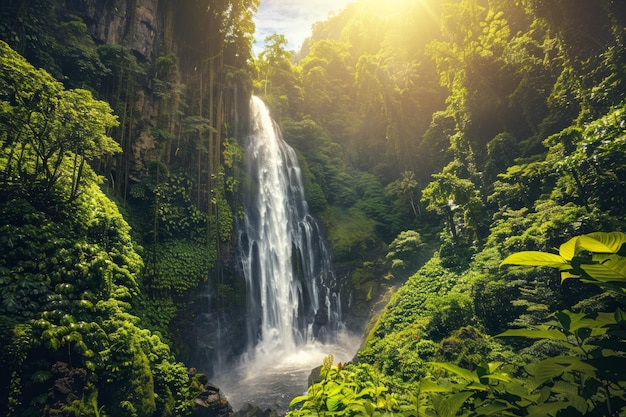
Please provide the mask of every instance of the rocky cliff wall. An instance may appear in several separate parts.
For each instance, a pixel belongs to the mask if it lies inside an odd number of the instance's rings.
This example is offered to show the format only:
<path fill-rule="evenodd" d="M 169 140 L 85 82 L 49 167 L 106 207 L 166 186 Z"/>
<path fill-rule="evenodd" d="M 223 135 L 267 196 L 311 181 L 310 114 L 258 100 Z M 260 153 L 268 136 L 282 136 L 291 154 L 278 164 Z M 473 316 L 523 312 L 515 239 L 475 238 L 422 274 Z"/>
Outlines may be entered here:
<path fill-rule="evenodd" d="M 72 11 L 81 17 L 86 22 L 89 31 L 95 41 L 102 44 L 121 45 L 131 50 L 140 61 L 149 62 L 153 61 L 159 34 L 161 30 L 159 20 L 159 0 L 83 0 L 74 2 L 71 6 Z"/>
<path fill-rule="evenodd" d="M 89 33 L 97 44 L 119 45 L 128 49 L 142 67 L 151 69 L 156 58 L 158 47 L 162 40 L 163 28 L 160 4 L 161 0 L 76 0 L 68 4 L 68 12 L 79 16 L 86 24 Z M 128 170 L 127 175 L 131 178 L 139 178 L 145 169 L 146 162 L 155 158 L 156 142 L 146 131 L 155 126 L 158 112 L 156 101 L 153 94 L 150 79 L 147 77 L 139 82 L 135 92 L 133 127 L 127 130 L 132 134 L 126 149 Z"/>

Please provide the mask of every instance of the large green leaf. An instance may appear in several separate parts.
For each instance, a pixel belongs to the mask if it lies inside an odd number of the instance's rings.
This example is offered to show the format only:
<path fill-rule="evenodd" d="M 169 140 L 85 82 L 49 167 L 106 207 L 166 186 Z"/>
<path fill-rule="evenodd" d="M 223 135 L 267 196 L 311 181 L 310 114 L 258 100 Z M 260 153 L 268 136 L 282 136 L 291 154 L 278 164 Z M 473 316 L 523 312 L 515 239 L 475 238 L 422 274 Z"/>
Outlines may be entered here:
<path fill-rule="evenodd" d="M 458 412 L 461 408 L 467 399 L 473 395 L 473 392 L 464 391 L 456 393 L 450 396 L 438 396 L 432 395 L 433 404 L 437 413 L 441 417 L 452 417 L 456 416 Z"/>
<path fill-rule="evenodd" d="M 586 328 L 591 330 L 594 336 L 606 333 L 606 331 L 598 331 L 598 329 L 605 329 L 608 325 L 617 323 L 616 322 L 614 313 L 597 313 L 594 318 L 584 313 L 577 313 L 567 310 L 556 312 L 555 315 L 566 330 L 573 333 L 580 329 Z"/>
<path fill-rule="evenodd" d="M 308 400 L 311 398 L 307 395 L 300 395 L 302 396 L 297 396 L 293 398 L 290 402 L 289 406 L 292 407 L 297 404 Z"/>
<path fill-rule="evenodd" d="M 510 403 L 506 402 L 490 402 L 485 405 L 478 407 L 475 411 L 477 416 L 488 416 L 496 414 L 501 416 L 507 410 L 515 408 Z"/>
<path fill-rule="evenodd" d="M 429 362 L 429 364 L 436 367 L 441 368 L 453 373 L 470 382 L 480 383 L 480 379 L 476 373 L 466 369 L 460 367 L 454 364 L 445 362 Z"/>
<path fill-rule="evenodd" d="M 570 406 L 572 404 L 568 401 L 554 401 L 556 402 L 544 403 L 540 405 L 535 405 L 528 407 L 527 412 L 527 417 L 537 417 L 556 416 L 558 412 Z"/>
<path fill-rule="evenodd" d="M 578 247 L 593 253 L 617 253 L 626 241 L 626 234 L 619 232 L 597 232 L 584 235 L 579 237 Z"/>
<path fill-rule="evenodd" d="M 578 237 L 575 237 L 562 244 L 559 248 L 559 255 L 568 261 L 571 261 L 576 254 L 577 244 Z"/>
<path fill-rule="evenodd" d="M 546 339 L 564 341 L 568 341 L 567 336 L 563 332 L 556 329 L 530 329 L 522 328 L 520 329 L 510 329 L 497 335 L 497 337 L 526 337 L 536 339 Z"/>
<path fill-rule="evenodd" d="M 600 240 L 595 239 L 589 235 L 581 235 L 583 236 L 578 236 L 571 239 L 560 247 L 559 251 L 560 255 L 570 260 L 584 251 L 596 254 L 601 254 L 614 253 L 612 246 L 608 246 Z"/>
<path fill-rule="evenodd" d="M 626 281 L 626 258 L 616 255 L 596 255 L 592 258 L 599 263 L 591 264 L 582 264 L 581 267 L 589 276 L 596 280 L 604 282 L 607 281 Z"/>
<path fill-rule="evenodd" d="M 503 373 L 494 373 L 492 374 L 485 375 L 481 378 L 484 378 L 495 381 L 499 381 L 507 383 L 511 381 L 512 379 L 509 374 Z"/>
<path fill-rule="evenodd" d="M 590 375 L 595 373 L 596 368 L 576 357 L 572 356 L 557 356 L 545 359 L 541 361 L 530 364 L 525 367 L 526 371 L 533 377 L 531 380 L 534 385 L 531 389 L 538 387 L 551 380 L 562 375 L 563 373 L 575 371 Z"/>
<path fill-rule="evenodd" d="M 558 268 L 563 270 L 571 268 L 569 264 L 568 264 L 566 259 L 559 255 L 536 251 L 524 251 L 516 253 L 510 255 L 502 261 L 501 265 L 513 265 L 536 266 L 541 266 Z"/>
<path fill-rule="evenodd" d="M 419 387 L 420 392 L 451 392 L 451 388 L 441 385 L 440 385 L 428 379 L 421 379 L 420 382 L 420 389 Z"/>
<path fill-rule="evenodd" d="M 328 411 L 332 412 L 336 412 L 341 410 L 345 407 L 343 403 L 344 396 L 332 396 L 332 397 L 328 397 L 326 400 L 326 404 Z"/>

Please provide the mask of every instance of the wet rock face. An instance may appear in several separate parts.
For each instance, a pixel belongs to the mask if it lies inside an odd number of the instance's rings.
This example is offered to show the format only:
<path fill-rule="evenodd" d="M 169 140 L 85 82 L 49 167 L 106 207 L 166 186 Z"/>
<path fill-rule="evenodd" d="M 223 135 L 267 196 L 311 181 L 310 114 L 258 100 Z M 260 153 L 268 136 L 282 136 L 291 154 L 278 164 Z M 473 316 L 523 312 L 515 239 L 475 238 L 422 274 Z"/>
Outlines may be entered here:
<path fill-rule="evenodd" d="M 258 407 L 251 404 L 245 404 L 242 409 L 232 414 L 231 413 L 231 417 L 278 417 L 278 413 L 275 410 L 267 409 L 264 410 Z"/>
<path fill-rule="evenodd" d="M 120 45 L 128 49 L 144 67 L 149 68 L 157 57 L 157 48 L 163 36 L 162 25 L 164 9 L 159 6 L 164 0 L 69 0 L 66 4 L 66 12 L 80 17 L 85 23 L 91 36 L 97 44 Z M 140 178 L 145 171 L 146 163 L 154 159 L 155 143 L 154 138 L 146 134 L 150 127 L 154 127 L 158 111 L 156 102 L 151 89 L 150 79 L 140 80 L 138 87 L 134 93 L 136 97 L 134 105 L 134 131 L 129 151 L 133 155 L 130 159 L 129 174 L 134 179 Z"/>
<path fill-rule="evenodd" d="M 84 19 L 88 26 L 90 32 L 97 42 L 105 44 L 125 45 L 142 61 L 153 61 L 158 31 L 158 0 L 115 0 L 111 1 L 91 0 L 74 1 L 75 11 Z"/>
<path fill-rule="evenodd" d="M 201 393 L 194 401 L 195 409 L 191 417 L 227 417 L 232 414 L 232 409 L 229 403 L 222 395 L 219 388 L 212 384 L 209 383 L 205 384 Z"/>

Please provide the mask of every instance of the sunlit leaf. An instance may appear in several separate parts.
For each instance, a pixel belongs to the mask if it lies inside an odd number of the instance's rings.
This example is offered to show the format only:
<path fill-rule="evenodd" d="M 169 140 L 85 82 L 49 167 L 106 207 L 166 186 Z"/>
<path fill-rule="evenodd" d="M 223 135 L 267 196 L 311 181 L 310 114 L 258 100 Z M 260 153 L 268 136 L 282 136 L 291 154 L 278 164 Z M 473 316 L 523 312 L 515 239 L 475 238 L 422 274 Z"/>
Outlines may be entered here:
<path fill-rule="evenodd" d="M 338 411 L 344 408 L 343 401 L 342 403 L 343 397 L 339 397 L 333 396 L 332 397 L 328 397 L 326 400 L 326 404 L 327 408 L 329 411 L 334 412 Z"/>
<path fill-rule="evenodd" d="M 505 382 L 510 382 L 512 379 L 508 374 L 504 373 L 492 373 L 494 374 L 489 374 L 482 377 L 491 380 Z"/>
<path fill-rule="evenodd" d="M 530 329 L 522 328 L 520 329 L 510 329 L 497 335 L 497 337 L 526 337 L 536 339 L 547 339 L 554 340 L 567 341 L 567 336 L 562 332 L 556 329 Z"/>
<path fill-rule="evenodd" d="M 581 248 L 590 252 L 599 253 L 617 253 L 626 241 L 626 234 L 621 232 L 596 232 L 581 236 L 578 245 Z"/>
<path fill-rule="evenodd" d="M 308 400 L 310 396 L 306 395 L 302 395 L 304 396 L 297 396 L 292 399 L 289 405 L 289 407 L 292 407 L 297 404 Z"/>
<path fill-rule="evenodd" d="M 501 262 L 501 265 L 513 265 L 536 266 L 554 267 L 555 268 L 564 269 L 569 268 L 569 264 L 567 263 L 566 259 L 559 255 L 536 251 L 524 251 L 516 253 L 510 255 Z"/>
<path fill-rule="evenodd" d="M 586 273 L 594 279 L 600 281 L 626 281 L 626 258 L 616 255 L 596 255 L 593 260 L 599 262 L 596 264 L 582 264 L 581 267 Z"/>
<path fill-rule="evenodd" d="M 428 379 L 421 379 L 420 382 L 420 392 L 451 392 L 451 389 L 442 385 L 440 385 Z"/>
<path fill-rule="evenodd" d="M 577 279 L 580 278 L 580 275 L 577 275 L 572 273 L 568 270 L 561 272 L 561 283 L 563 283 L 566 279 L 575 278 Z"/>
<path fill-rule="evenodd" d="M 480 383 L 480 379 L 476 373 L 460 367 L 454 364 L 445 362 L 429 362 L 430 365 L 447 370 L 448 371 L 455 374 L 468 381 Z"/>

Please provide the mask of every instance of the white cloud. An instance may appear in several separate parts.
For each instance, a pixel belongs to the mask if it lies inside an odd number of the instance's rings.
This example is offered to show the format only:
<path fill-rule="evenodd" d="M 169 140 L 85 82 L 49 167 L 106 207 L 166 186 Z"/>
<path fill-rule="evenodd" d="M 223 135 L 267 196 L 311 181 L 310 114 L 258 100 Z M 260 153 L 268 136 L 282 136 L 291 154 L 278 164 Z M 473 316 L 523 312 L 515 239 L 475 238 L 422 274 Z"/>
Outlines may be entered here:
<path fill-rule="evenodd" d="M 265 37 L 275 33 L 284 34 L 288 41 L 287 49 L 298 50 L 306 37 L 310 36 L 312 23 L 327 19 L 330 12 L 337 12 L 343 9 L 348 4 L 356 0 L 261 0 L 261 4 L 257 13 L 254 18 L 256 29 L 255 37 L 256 41 L 254 48 L 257 53 L 263 49 Z"/>

